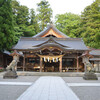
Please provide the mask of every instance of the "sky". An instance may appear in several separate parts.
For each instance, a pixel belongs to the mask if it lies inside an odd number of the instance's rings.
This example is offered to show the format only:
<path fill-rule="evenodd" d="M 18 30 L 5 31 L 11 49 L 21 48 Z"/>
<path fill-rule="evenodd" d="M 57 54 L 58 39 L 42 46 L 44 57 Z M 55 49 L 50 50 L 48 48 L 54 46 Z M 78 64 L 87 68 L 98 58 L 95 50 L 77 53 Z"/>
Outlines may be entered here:
<path fill-rule="evenodd" d="M 85 9 L 84 8 L 92 3 L 93 3 L 94 0 L 46 0 L 49 2 L 51 9 L 52 7 L 53 13 L 53 18 L 55 18 L 55 15 L 58 14 L 63 14 L 67 12 L 70 12 L 75 14 L 79 14 L 80 16 L 81 12 Z M 16 0 L 19 1 L 21 5 L 24 5 L 28 7 L 29 8 L 34 8 L 36 12 L 37 7 L 37 3 L 38 3 L 42 0 Z"/>

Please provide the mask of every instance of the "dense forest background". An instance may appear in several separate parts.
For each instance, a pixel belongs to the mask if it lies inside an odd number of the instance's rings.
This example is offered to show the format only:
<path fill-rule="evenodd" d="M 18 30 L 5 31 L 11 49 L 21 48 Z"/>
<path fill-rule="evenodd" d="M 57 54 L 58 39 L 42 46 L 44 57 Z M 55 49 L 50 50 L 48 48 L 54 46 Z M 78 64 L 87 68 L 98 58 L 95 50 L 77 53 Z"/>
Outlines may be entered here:
<path fill-rule="evenodd" d="M 21 36 L 30 37 L 38 33 L 44 29 L 48 24 L 48 23 L 52 23 L 61 31 L 67 35 L 73 38 L 83 38 L 84 41 L 87 46 L 92 48 L 96 48 L 100 49 L 100 0 L 95 0 L 91 5 L 87 6 L 81 14 L 82 15 L 79 15 L 71 13 L 66 12 L 65 14 L 60 14 L 56 15 L 55 20 L 56 21 L 52 22 L 52 15 L 53 11 L 50 6 L 49 2 L 45 0 L 41 0 L 41 2 L 37 4 L 37 9 L 36 13 L 34 9 L 30 9 L 26 6 L 21 5 L 17 0 L 0 0 L 0 51 L 5 50 L 9 50 L 13 45 L 17 43 Z"/>

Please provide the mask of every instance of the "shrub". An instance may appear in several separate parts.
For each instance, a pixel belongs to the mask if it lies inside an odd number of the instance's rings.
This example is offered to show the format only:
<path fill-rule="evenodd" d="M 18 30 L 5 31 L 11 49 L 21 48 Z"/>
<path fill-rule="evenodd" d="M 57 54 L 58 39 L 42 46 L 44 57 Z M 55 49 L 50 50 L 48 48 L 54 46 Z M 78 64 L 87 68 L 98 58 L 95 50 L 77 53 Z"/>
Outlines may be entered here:
<path fill-rule="evenodd" d="M 0 67 L 0 72 L 4 71 L 4 68 Z"/>

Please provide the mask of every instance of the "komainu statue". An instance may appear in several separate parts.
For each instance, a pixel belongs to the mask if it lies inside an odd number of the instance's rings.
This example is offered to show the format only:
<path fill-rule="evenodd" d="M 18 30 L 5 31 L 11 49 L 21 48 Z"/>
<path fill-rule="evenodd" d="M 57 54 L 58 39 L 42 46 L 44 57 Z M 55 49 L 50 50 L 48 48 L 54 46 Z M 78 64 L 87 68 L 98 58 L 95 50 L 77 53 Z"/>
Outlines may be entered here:
<path fill-rule="evenodd" d="M 89 62 L 89 58 L 87 57 L 83 57 L 83 61 L 85 68 L 85 72 L 92 72 L 93 70 L 93 65 Z"/>
<path fill-rule="evenodd" d="M 15 71 L 16 71 L 15 68 L 16 67 L 18 62 L 19 62 L 19 56 L 15 55 L 13 58 L 12 62 L 8 65 L 6 69 L 8 70 Z"/>
<path fill-rule="evenodd" d="M 98 80 L 97 76 L 96 75 L 93 71 L 93 65 L 89 62 L 89 58 L 94 56 L 91 55 L 87 52 L 85 53 L 81 56 L 83 59 L 83 61 L 85 69 L 85 73 L 83 77 L 83 79 L 88 80 Z"/>
<path fill-rule="evenodd" d="M 13 56 L 13 58 L 12 62 L 8 65 L 6 69 L 8 71 L 4 74 L 3 78 L 17 78 L 18 76 L 17 75 L 15 67 L 16 69 L 17 65 L 18 61 L 19 63 L 19 56 L 21 56 L 16 50 L 11 54 L 9 55 Z"/>

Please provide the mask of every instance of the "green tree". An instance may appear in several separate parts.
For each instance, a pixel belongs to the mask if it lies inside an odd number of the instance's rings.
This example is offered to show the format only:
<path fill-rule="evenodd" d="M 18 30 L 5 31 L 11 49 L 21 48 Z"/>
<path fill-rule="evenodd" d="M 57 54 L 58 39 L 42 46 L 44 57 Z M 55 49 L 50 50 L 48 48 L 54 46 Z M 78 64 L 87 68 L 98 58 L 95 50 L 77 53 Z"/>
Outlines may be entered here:
<path fill-rule="evenodd" d="M 12 0 L 12 4 L 11 2 L 12 6 L 13 16 L 13 20 L 15 26 L 17 23 L 16 24 L 18 12 L 20 6 L 19 2 L 15 0 Z"/>
<path fill-rule="evenodd" d="M 11 2 L 12 6 L 13 18 L 14 29 L 15 37 L 15 45 L 17 43 L 19 39 L 23 34 L 23 33 L 20 28 L 18 24 L 17 23 L 17 17 L 20 5 L 18 1 L 14 0 L 12 0 L 12 4 Z"/>
<path fill-rule="evenodd" d="M 37 19 L 37 15 L 36 17 L 34 9 L 31 9 L 30 12 L 30 27 L 33 28 L 34 28 L 34 34 L 37 34 L 39 31 L 39 25 Z"/>
<path fill-rule="evenodd" d="M 30 20 L 30 16 L 31 16 L 29 12 L 29 10 L 26 6 L 20 5 L 20 3 L 18 1 L 14 0 L 12 0 L 12 5 L 13 13 L 13 17 L 14 27 L 15 35 L 16 39 L 15 37 L 15 43 L 17 43 L 17 42 L 21 36 L 26 36 L 24 37 L 29 36 L 33 36 L 35 33 L 35 29 L 32 24 Z"/>
<path fill-rule="evenodd" d="M 48 22 L 49 24 L 51 22 L 52 12 L 52 8 L 51 10 L 50 5 L 48 1 L 44 0 L 41 1 L 41 2 L 37 4 L 38 6 L 38 10 L 37 8 L 38 14 L 39 15 L 37 15 L 40 23 L 41 29 L 41 30 L 45 29 L 43 28 L 46 27 Z"/>
<path fill-rule="evenodd" d="M 13 29 L 14 31 L 13 26 L 12 13 L 11 0 L 0 0 L 0 52 L 2 50 L 11 48 L 14 42 L 14 39 L 15 35 Z"/>
<path fill-rule="evenodd" d="M 81 34 L 77 33 L 78 28 L 80 25 L 80 16 L 75 14 L 70 13 L 66 13 L 64 14 L 60 14 L 56 15 L 55 19 L 56 17 L 56 22 L 55 23 L 57 28 L 61 31 L 67 35 L 71 37 L 79 37 L 80 35 Z"/>
<path fill-rule="evenodd" d="M 26 6 L 20 5 L 18 9 L 16 23 L 19 25 L 24 24 L 29 25 L 29 10 Z"/>
<path fill-rule="evenodd" d="M 81 19 L 82 19 L 81 22 L 81 31 L 80 29 L 81 33 L 81 37 L 82 36 L 84 40 L 86 45 L 94 48 L 100 48 L 100 37 L 98 40 L 98 36 L 100 36 L 100 0 L 95 0 L 91 5 L 86 7 L 84 10 L 84 12 L 82 12 Z"/>
<path fill-rule="evenodd" d="M 30 26 L 23 25 L 19 25 L 21 26 L 19 27 L 21 31 L 19 32 L 22 32 L 22 36 L 27 37 L 33 37 L 31 36 L 35 35 L 35 31 L 34 27 L 30 25 Z"/>

